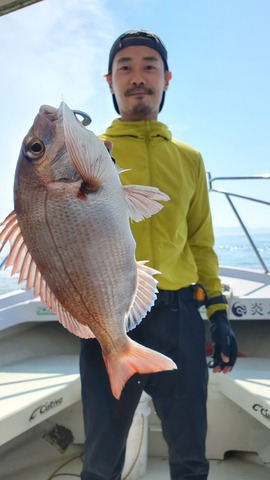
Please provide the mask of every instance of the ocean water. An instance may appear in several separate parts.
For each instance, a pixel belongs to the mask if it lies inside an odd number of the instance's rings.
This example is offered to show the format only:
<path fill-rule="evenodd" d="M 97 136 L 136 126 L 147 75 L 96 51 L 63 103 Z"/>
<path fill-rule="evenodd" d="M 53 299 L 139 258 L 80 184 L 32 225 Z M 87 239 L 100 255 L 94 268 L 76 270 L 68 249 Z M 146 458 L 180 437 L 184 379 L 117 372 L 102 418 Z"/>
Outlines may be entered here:
<path fill-rule="evenodd" d="M 259 271 L 263 271 L 263 267 L 261 265 L 248 241 L 244 235 L 240 233 L 231 233 L 225 234 L 216 233 L 215 250 L 218 256 L 220 265 L 225 266 L 229 266 L 242 267 Z M 259 232 L 252 235 L 252 238 L 269 271 L 270 269 L 270 231 L 268 232 Z M 4 271 L 0 270 L 0 294 L 6 293 L 24 287 L 24 283 L 18 286 L 18 275 L 10 276 L 11 272 L 11 268 Z M 0 264 L 8 253 L 7 249 L 0 254 Z"/>
<path fill-rule="evenodd" d="M 218 256 L 219 264 L 223 266 L 228 266 L 243 267 L 249 269 L 263 271 L 263 267 L 245 235 L 240 233 L 241 234 L 230 234 L 226 235 L 222 234 L 216 234 L 215 241 L 215 250 Z M 258 233 L 252 234 L 252 239 L 257 248 L 259 254 L 262 258 L 269 271 L 270 269 L 270 231 L 268 232 Z"/>

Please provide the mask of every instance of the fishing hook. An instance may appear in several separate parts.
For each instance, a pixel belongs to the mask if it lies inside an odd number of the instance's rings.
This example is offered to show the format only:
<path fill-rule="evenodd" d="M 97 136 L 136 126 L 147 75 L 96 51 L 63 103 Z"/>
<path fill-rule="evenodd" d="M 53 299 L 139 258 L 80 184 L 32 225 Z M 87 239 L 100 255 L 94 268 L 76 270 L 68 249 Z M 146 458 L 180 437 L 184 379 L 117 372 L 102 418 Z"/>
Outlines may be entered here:
<path fill-rule="evenodd" d="M 78 119 L 84 126 L 86 126 L 90 125 L 92 121 L 91 117 L 87 114 L 79 110 L 73 110 L 73 114 L 74 112 L 75 116 L 80 115 L 78 116 L 82 117 L 82 120 Z"/>

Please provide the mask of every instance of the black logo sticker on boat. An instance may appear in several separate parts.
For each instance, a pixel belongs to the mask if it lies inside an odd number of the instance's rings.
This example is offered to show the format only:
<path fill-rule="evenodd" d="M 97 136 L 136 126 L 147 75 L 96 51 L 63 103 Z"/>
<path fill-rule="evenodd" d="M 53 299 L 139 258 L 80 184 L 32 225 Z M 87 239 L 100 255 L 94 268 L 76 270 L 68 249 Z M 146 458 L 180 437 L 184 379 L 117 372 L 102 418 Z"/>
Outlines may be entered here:
<path fill-rule="evenodd" d="M 266 419 L 270 421 L 270 411 L 266 408 L 259 404 L 254 404 L 252 408 L 257 412 L 259 412 L 261 416 L 262 416 Z"/>
<path fill-rule="evenodd" d="M 29 421 L 33 420 L 34 419 L 39 415 L 42 415 L 46 413 L 50 410 L 58 407 L 62 404 L 63 400 L 63 397 L 60 397 L 60 398 L 53 400 L 49 402 L 45 402 L 45 403 L 39 406 L 34 410 L 30 416 Z"/>
<path fill-rule="evenodd" d="M 237 302 L 232 305 L 232 313 L 237 317 L 241 317 L 246 315 L 247 313 L 247 309 L 246 305 L 239 303 L 241 302 Z"/>

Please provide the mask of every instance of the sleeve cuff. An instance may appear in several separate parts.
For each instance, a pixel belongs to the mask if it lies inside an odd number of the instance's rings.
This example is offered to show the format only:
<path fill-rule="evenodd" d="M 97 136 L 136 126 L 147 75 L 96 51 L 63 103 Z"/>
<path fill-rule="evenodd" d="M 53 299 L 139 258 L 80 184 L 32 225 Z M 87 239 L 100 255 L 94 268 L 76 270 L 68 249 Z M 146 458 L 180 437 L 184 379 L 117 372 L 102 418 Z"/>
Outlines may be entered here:
<path fill-rule="evenodd" d="M 227 303 L 216 303 L 218 304 L 213 304 L 207 307 L 206 312 L 207 310 L 207 318 L 210 319 L 210 318 L 215 312 L 219 310 L 223 310 L 227 311 L 228 310 L 228 306 Z"/>

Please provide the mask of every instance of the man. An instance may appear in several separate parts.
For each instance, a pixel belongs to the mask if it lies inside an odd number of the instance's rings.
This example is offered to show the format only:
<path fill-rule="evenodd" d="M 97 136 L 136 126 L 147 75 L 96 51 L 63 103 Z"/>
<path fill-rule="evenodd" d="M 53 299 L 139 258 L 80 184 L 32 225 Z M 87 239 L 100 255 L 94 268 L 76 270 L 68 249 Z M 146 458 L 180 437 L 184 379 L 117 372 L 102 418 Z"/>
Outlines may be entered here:
<path fill-rule="evenodd" d="M 227 319 L 227 307 L 218 276 L 218 263 L 213 248 L 213 234 L 204 167 L 200 153 L 172 138 L 167 126 L 157 121 L 171 77 L 168 66 L 166 48 L 159 38 L 151 32 L 139 30 L 127 32 L 116 40 L 110 51 L 107 80 L 116 110 L 121 116 L 115 120 L 102 137 L 105 142 L 113 145 L 112 154 L 118 165 L 129 170 L 121 174 L 121 181 L 125 184 L 153 185 L 169 195 L 170 199 L 161 212 L 142 222 L 132 224 L 132 230 L 137 244 L 136 255 L 137 260 L 149 259 L 149 265 L 162 273 L 158 277 L 158 298 L 153 308 L 140 325 L 128 334 L 135 340 L 172 358 L 178 366 L 178 370 L 143 375 L 135 374 L 127 383 L 119 400 L 113 398 L 99 345 L 96 340 L 82 340 L 80 361 L 86 442 L 82 480 L 120 480 L 124 462 L 126 440 L 135 410 L 143 390 L 151 395 L 157 413 L 161 420 L 163 434 L 168 446 L 171 480 L 207 480 L 209 466 L 205 454 L 207 384 L 208 376 L 204 347 L 205 339 L 204 325 L 197 306 L 205 302 L 210 320 L 210 329 L 214 346 L 212 366 L 215 372 L 229 372 L 235 363 L 237 352 L 236 341 Z"/>

